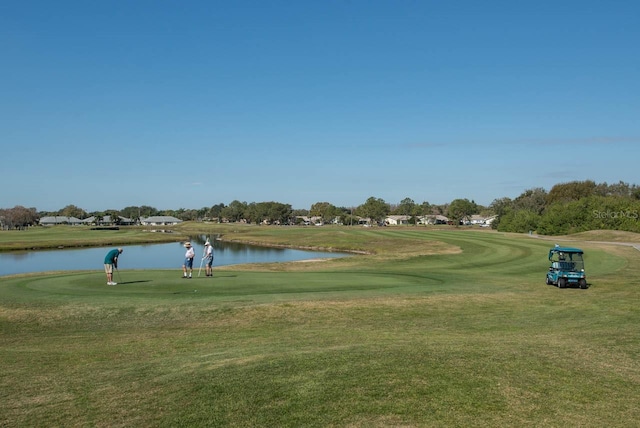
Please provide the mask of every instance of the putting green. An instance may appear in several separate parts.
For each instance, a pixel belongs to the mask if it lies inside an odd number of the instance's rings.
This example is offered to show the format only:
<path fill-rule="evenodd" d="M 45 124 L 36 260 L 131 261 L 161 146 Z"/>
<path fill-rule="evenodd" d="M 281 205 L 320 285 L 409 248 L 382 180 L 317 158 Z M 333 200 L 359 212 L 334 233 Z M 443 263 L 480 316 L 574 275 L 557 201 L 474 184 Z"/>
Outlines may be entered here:
<path fill-rule="evenodd" d="M 102 273 L 86 272 L 58 274 L 8 279 L 3 287 L 3 294 L 7 299 L 18 298 L 24 301 L 42 299 L 67 302 L 118 300 L 133 298 L 164 300 L 174 300 L 190 296 L 188 298 L 224 300 L 239 297 L 261 300 L 268 296 L 272 299 L 278 296 L 292 298 L 296 295 L 305 296 L 317 295 L 369 291 L 382 292 L 401 289 L 432 288 L 439 285 L 441 281 L 422 275 L 402 275 L 391 273 L 351 272 L 313 272 L 309 273 L 255 272 L 236 272 L 226 271 L 215 273 L 213 277 L 194 277 L 190 279 L 182 279 L 179 272 L 171 271 L 145 270 L 143 271 L 125 271 L 121 273 L 122 281 L 114 286 L 107 286 Z"/>

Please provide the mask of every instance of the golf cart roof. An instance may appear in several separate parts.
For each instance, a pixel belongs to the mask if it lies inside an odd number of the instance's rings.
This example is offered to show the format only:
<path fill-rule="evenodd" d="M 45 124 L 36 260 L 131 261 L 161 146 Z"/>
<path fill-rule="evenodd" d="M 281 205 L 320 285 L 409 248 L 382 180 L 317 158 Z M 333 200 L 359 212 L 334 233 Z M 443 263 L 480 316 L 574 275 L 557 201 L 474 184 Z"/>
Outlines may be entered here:
<path fill-rule="evenodd" d="M 583 250 L 579 249 L 580 248 L 564 247 L 560 247 L 558 246 L 551 249 L 549 253 L 554 252 L 575 253 L 583 253 Z"/>
<path fill-rule="evenodd" d="M 548 257 L 550 261 L 551 260 L 554 254 L 560 253 L 571 254 L 583 254 L 583 252 L 580 248 L 564 247 L 557 246 L 551 249 L 550 249 Z"/>

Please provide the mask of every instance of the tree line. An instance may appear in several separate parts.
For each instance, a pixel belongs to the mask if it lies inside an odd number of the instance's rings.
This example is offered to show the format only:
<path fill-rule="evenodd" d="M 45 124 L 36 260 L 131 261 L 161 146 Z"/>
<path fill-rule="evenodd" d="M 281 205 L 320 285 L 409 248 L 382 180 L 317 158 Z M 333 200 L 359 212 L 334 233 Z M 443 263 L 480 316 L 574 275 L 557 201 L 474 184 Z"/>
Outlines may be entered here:
<path fill-rule="evenodd" d="M 561 235 L 593 230 L 619 230 L 640 233 L 640 187 L 622 182 L 616 184 L 596 183 L 590 180 L 557 184 L 548 192 L 541 188 L 528 189 L 515 199 L 505 198 L 494 200 L 490 206 L 498 217 L 492 226 L 503 232 L 524 232 L 533 231 L 545 235 Z"/>
<path fill-rule="evenodd" d="M 468 199 L 455 199 L 446 204 L 434 205 L 427 202 L 417 203 L 410 198 L 404 198 L 397 204 L 390 204 L 382 199 L 371 196 L 363 203 L 354 207 L 339 207 L 327 202 L 316 202 L 308 209 L 293 209 L 291 205 L 278 202 L 243 202 L 235 200 L 227 205 L 222 203 L 198 209 L 159 210 L 150 206 L 129 206 L 119 210 L 112 209 L 104 211 L 88 212 L 74 205 L 69 205 L 57 211 L 46 212 L 20 206 L 0 210 L 0 222 L 5 229 L 22 228 L 37 224 L 39 218 L 46 216 L 64 216 L 82 219 L 92 216 L 102 218 L 107 215 L 116 220 L 120 216 L 135 220 L 151 216 L 163 215 L 175 217 L 184 221 L 242 222 L 258 224 L 300 224 L 302 217 L 313 217 L 324 223 L 338 222 L 345 225 L 356 224 L 363 217 L 375 224 L 380 223 L 389 215 L 405 215 L 410 218 L 409 222 L 415 224 L 421 216 L 443 214 L 454 224 L 460 224 L 464 218 L 477 214 L 486 217 L 496 216 L 492 228 L 506 232 L 523 232 L 534 231 L 540 234 L 551 235 L 565 234 L 598 229 L 610 229 L 640 232 L 640 187 L 622 182 L 616 184 L 598 183 L 588 180 L 556 184 L 549 192 L 541 188 L 528 189 L 514 199 L 508 198 L 495 199 L 487 208 Z"/>

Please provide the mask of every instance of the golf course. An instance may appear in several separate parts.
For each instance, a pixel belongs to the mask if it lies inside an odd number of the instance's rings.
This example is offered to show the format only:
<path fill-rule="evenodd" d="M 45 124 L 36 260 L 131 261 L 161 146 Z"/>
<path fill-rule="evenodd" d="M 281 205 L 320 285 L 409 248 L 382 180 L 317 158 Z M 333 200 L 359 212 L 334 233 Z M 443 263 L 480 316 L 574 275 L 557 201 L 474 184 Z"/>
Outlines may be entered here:
<path fill-rule="evenodd" d="M 179 270 L 124 270 L 117 272 L 118 286 L 106 286 L 104 271 L 61 271 L 0 277 L 0 427 L 121 427 L 144 426 L 175 427 L 408 427 L 531 426 L 632 427 L 640 420 L 640 251 L 638 234 L 597 231 L 552 238 L 457 227 L 344 227 L 208 226 L 187 222 L 170 235 L 152 239 L 182 239 L 196 233 L 209 233 L 234 242 L 351 252 L 351 256 L 326 260 L 214 267 L 213 277 L 180 278 Z M 25 241 L 33 248 L 142 242 L 144 233 L 127 230 L 76 232 L 69 229 L 0 232 L 0 245 L 7 249 L 22 248 Z M 583 249 L 589 289 L 559 288 L 545 284 L 549 250 L 555 243 Z"/>

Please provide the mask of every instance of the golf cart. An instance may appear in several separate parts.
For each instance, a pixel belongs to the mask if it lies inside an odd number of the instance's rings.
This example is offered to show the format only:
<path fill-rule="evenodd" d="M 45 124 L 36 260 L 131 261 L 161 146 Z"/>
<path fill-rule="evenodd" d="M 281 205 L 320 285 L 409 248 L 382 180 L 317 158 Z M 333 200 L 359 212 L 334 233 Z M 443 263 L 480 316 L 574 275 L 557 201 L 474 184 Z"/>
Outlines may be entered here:
<path fill-rule="evenodd" d="M 548 258 L 551 264 L 546 275 L 546 285 L 557 285 L 558 288 L 565 288 L 571 285 L 576 285 L 582 289 L 588 288 L 584 267 L 583 251 L 577 248 L 563 247 L 557 245 L 549 251 Z"/>

